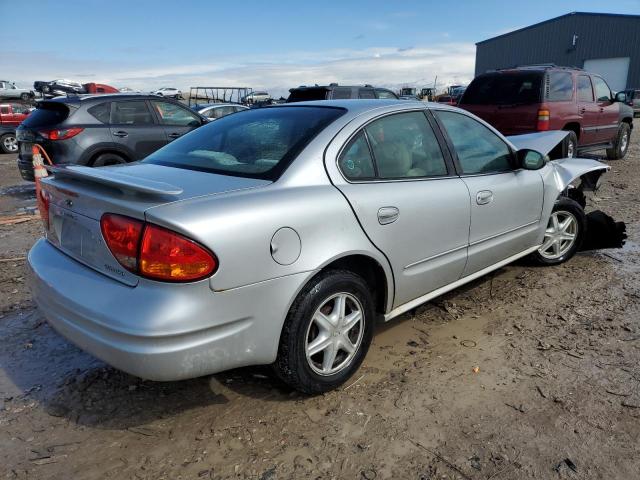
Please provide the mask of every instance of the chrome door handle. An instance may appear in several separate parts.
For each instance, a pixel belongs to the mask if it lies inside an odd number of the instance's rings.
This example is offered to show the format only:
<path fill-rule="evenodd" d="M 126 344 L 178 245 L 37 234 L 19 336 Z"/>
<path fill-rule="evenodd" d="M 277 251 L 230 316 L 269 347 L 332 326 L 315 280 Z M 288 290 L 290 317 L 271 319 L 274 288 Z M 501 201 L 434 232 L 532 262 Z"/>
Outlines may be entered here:
<path fill-rule="evenodd" d="M 168 133 L 168 137 L 174 139 L 175 139 L 181 136 L 181 134 L 179 133 L 174 133 L 176 132 L 169 134 Z"/>
<path fill-rule="evenodd" d="M 490 203 L 493 199 L 493 192 L 488 190 L 482 190 L 477 193 L 476 197 L 476 201 L 478 205 L 484 205 Z"/>
<path fill-rule="evenodd" d="M 113 132 L 113 136 L 114 135 L 118 137 L 127 137 L 128 135 L 129 134 L 125 131 L 116 131 L 118 132 Z"/>
<path fill-rule="evenodd" d="M 381 207 L 378 211 L 378 220 L 381 225 L 389 224 L 395 222 L 399 216 L 399 212 L 398 208 L 394 207 Z"/>

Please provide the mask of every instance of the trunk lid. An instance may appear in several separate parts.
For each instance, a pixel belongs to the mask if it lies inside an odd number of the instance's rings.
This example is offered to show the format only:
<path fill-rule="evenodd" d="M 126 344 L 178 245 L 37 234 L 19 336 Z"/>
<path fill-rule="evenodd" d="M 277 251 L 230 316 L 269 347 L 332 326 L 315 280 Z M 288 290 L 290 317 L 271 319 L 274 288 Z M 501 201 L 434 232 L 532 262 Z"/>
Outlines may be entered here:
<path fill-rule="evenodd" d="M 91 268 L 130 286 L 138 284 L 138 277 L 122 267 L 112 255 L 103 238 L 100 225 L 100 218 L 105 213 L 114 213 L 144 220 L 146 209 L 207 195 L 220 195 L 228 192 L 265 186 L 272 182 L 265 180 L 219 175 L 150 164 L 130 164 L 123 166 L 104 167 L 97 169 L 76 166 L 56 167 L 49 169 L 55 174 L 42 180 L 42 187 L 49 197 L 49 227 L 46 232 L 46 237 L 52 244 L 71 257 Z"/>

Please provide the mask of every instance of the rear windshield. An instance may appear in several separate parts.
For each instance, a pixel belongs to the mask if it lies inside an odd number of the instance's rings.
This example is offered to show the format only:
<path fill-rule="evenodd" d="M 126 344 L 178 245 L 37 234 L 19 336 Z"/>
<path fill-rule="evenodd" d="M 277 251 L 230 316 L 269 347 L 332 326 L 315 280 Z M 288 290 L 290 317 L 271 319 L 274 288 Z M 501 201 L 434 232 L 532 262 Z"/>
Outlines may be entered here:
<path fill-rule="evenodd" d="M 473 80 L 466 90 L 461 100 L 461 104 L 476 105 L 521 105 L 541 102 L 541 88 L 543 76 L 543 72 L 511 72 L 509 73 L 497 73 L 481 75 Z"/>
<path fill-rule="evenodd" d="M 255 178 L 276 179 L 309 142 L 324 128 L 346 112 L 346 109 L 326 107 L 304 107 L 274 107 L 243 111 L 236 114 L 224 117 L 200 128 L 160 149 L 145 159 L 143 163 L 150 163 L 207 172 Z"/>
<path fill-rule="evenodd" d="M 322 87 L 318 88 L 293 89 L 290 93 L 286 103 L 295 102 L 307 101 L 320 100 L 325 100 L 327 95 L 327 89 Z"/>
<path fill-rule="evenodd" d="M 69 115 L 69 109 L 65 104 L 54 102 L 45 102 L 38 104 L 37 108 L 23 121 L 23 125 L 27 127 L 37 127 L 57 125 L 66 119 Z"/>

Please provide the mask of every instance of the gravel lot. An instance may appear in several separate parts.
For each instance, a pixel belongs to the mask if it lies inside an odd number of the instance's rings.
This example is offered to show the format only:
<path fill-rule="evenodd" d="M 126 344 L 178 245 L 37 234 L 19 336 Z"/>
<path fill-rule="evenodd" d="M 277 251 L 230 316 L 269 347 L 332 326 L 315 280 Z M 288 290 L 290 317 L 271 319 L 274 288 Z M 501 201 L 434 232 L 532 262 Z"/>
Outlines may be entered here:
<path fill-rule="evenodd" d="M 271 378 L 267 368 L 250 368 L 173 384 L 148 382 L 118 372 L 72 346 L 50 329 L 28 297 L 23 257 L 41 232 L 38 219 L 0 227 L 0 478 L 98 479 L 102 478 L 195 479 L 242 478 L 262 479 L 317 478 L 376 479 L 634 479 L 640 470 L 640 145 L 637 131 L 627 158 L 614 162 L 601 190 L 589 200 L 589 209 L 601 209 L 627 224 L 629 239 L 624 249 L 581 253 L 568 263 L 554 268 L 536 268 L 524 262 L 509 266 L 379 328 L 369 355 L 351 383 L 336 392 L 310 398 L 288 390 Z M 33 186 L 19 180 L 14 156 L 0 155 L 0 216 L 14 215 L 33 207 Z"/>

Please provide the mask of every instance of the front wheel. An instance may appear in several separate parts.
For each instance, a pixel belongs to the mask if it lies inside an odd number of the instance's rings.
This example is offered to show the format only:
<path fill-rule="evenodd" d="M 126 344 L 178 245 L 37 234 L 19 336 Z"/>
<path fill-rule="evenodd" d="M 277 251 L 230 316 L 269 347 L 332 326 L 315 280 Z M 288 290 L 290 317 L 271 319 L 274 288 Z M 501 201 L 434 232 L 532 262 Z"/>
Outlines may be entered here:
<path fill-rule="evenodd" d="M 630 138 L 630 132 L 631 132 L 629 124 L 625 123 L 622 123 L 619 128 L 616 138 L 614 140 L 612 148 L 606 150 L 607 158 L 611 160 L 616 160 L 624 158 L 628 150 Z"/>
<path fill-rule="evenodd" d="M 565 262 L 575 255 L 584 240 L 586 232 L 586 216 L 582 207 L 575 201 L 566 197 L 561 197 L 554 206 L 545 231 L 543 243 L 537 251 L 532 254 L 532 258 L 541 265 L 556 265 Z"/>
<path fill-rule="evenodd" d="M 30 99 L 30 95 L 27 93 L 22 93 L 20 96 L 21 100 L 26 102 L 27 101 Z"/>
<path fill-rule="evenodd" d="M 100 167 L 113 165 L 117 165 L 126 163 L 126 159 L 119 155 L 114 153 L 104 153 L 99 155 L 91 162 L 90 167 Z"/>
<path fill-rule="evenodd" d="M 318 275 L 302 290 L 292 305 L 284 324 L 276 361 L 273 366 L 276 373 L 284 382 L 303 393 L 314 394 L 326 392 L 335 388 L 342 384 L 353 375 L 363 361 L 372 340 L 374 317 L 373 301 L 368 284 L 359 276 L 346 270 L 333 270 Z"/>

